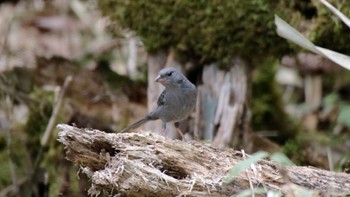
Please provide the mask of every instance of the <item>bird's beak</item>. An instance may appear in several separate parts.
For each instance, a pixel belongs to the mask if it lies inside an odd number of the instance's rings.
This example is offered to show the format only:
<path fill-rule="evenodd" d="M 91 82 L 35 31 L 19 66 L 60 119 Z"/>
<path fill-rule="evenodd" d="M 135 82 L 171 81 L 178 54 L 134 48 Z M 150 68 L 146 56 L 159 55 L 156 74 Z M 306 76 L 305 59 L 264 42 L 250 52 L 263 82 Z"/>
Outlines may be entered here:
<path fill-rule="evenodd" d="M 159 75 L 155 78 L 155 82 L 157 82 L 161 83 L 165 80 Z"/>

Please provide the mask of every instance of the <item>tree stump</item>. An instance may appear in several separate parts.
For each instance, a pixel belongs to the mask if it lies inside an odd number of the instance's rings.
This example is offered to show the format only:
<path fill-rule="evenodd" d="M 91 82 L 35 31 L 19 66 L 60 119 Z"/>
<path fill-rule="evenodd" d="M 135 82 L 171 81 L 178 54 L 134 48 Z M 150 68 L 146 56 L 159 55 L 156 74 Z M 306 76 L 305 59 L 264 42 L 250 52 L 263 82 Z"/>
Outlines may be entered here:
<path fill-rule="evenodd" d="M 92 186 L 89 190 L 90 195 L 105 193 L 111 195 L 119 194 L 123 196 L 228 196 L 239 193 L 243 190 L 262 187 L 268 191 L 274 190 L 279 191 L 288 196 L 296 192 L 297 188 L 305 188 L 320 196 L 327 195 L 344 195 L 350 191 L 350 174 L 337 173 L 309 167 L 281 167 L 277 164 L 268 160 L 261 160 L 252 167 L 242 172 L 230 183 L 226 183 L 225 180 L 231 168 L 244 159 L 242 152 L 227 148 L 223 149 L 215 148 L 208 144 L 194 141 L 186 142 L 168 139 L 155 133 L 150 132 L 128 133 L 106 133 L 102 131 L 90 129 L 82 129 L 63 124 L 56 126 L 59 130 L 58 141 L 64 144 L 66 151 L 67 159 L 81 166 L 82 172 L 87 174 L 91 179 Z M 281 174 L 279 169 L 283 169 Z"/>
<path fill-rule="evenodd" d="M 251 70 L 246 62 L 239 58 L 233 58 L 230 64 L 230 70 L 220 70 L 217 65 L 213 64 L 204 67 L 202 77 L 203 84 L 198 86 L 198 96 L 196 122 L 194 130 L 196 135 L 202 134 L 201 139 L 204 139 L 212 141 L 213 145 L 220 148 L 227 147 L 242 147 L 249 148 L 250 144 L 251 143 L 241 139 L 247 139 L 246 135 L 250 133 L 250 99 L 250 95 L 249 88 L 251 84 Z"/>

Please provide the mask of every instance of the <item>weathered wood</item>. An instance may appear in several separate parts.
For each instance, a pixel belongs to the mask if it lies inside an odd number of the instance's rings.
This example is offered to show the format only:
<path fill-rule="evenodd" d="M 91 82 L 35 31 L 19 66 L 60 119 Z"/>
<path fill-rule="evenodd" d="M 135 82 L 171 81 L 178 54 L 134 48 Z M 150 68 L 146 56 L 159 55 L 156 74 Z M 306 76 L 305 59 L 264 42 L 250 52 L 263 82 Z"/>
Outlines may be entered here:
<path fill-rule="evenodd" d="M 279 173 L 280 166 L 270 161 L 263 160 L 255 164 L 255 168 L 249 169 L 242 173 L 229 184 L 223 184 L 230 169 L 242 159 L 242 152 L 231 149 L 219 149 L 203 143 L 194 141 L 188 142 L 167 139 L 155 133 L 149 132 L 115 134 L 89 129 L 81 129 L 64 124 L 56 126 L 60 130 L 58 140 L 65 145 L 67 158 L 82 167 L 82 171 L 91 177 L 92 185 L 89 191 L 90 194 L 97 194 L 103 192 L 110 194 L 119 194 L 125 196 L 228 196 L 249 188 L 251 183 L 254 188 L 263 187 L 267 190 L 278 190 L 290 195 L 291 190 L 295 191 L 295 184 L 323 194 L 343 194 L 350 191 L 350 174 L 336 173 L 309 167 L 290 167 L 284 168 L 286 173 Z"/>
<path fill-rule="evenodd" d="M 196 118 L 198 123 L 194 130 L 199 134 L 198 130 L 203 131 L 204 139 L 212 141 L 213 145 L 217 147 L 247 147 L 246 142 L 242 138 L 250 132 L 250 112 L 249 106 L 250 94 L 249 90 L 251 73 L 246 63 L 238 58 L 233 58 L 229 70 L 220 70 L 217 65 L 212 64 L 205 67 L 204 66 L 202 78 L 203 84 L 198 87 L 199 92 L 198 95 L 200 104 L 197 108 L 197 114 Z"/>

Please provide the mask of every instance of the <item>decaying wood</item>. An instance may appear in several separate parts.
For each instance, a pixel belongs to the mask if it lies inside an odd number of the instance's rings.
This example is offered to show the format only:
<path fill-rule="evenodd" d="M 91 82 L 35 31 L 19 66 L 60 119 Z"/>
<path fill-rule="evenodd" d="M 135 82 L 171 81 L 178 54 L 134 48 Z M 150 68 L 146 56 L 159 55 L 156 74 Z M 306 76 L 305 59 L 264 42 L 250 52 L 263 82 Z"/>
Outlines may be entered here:
<path fill-rule="evenodd" d="M 336 173 L 309 167 L 286 167 L 281 174 L 278 165 L 268 160 L 263 160 L 257 163 L 254 167 L 243 172 L 230 183 L 224 183 L 230 169 L 242 159 L 242 152 L 231 149 L 218 149 L 204 143 L 195 141 L 187 142 L 167 139 L 155 133 L 147 132 L 114 134 L 90 129 L 82 129 L 62 124 L 56 127 L 60 130 L 58 140 L 65 145 L 67 158 L 82 167 L 82 171 L 91 177 L 92 185 L 89 191 L 90 194 L 106 193 L 111 194 L 119 194 L 125 196 L 226 196 L 234 194 L 245 189 L 263 187 L 267 190 L 277 190 L 289 195 L 298 186 L 323 194 L 343 194 L 350 191 L 350 174 Z"/>
<path fill-rule="evenodd" d="M 197 121 L 194 130 L 198 136 L 199 131 L 203 131 L 203 138 L 212 141 L 214 146 L 222 148 L 223 147 L 235 147 L 240 146 L 247 147 L 246 143 L 242 140 L 241 134 L 247 134 L 249 131 L 250 114 L 248 106 L 250 93 L 249 92 L 250 76 L 251 74 L 245 62 L 238 58 L 234 58 L 231 63 L 231 69 L 226 71 L 218 69 L 217 65 L 212 64 L 205 67 L 204 66 L 202 78 L 203 84 L 198 86 L 198 103 L 196 117 Z"/>

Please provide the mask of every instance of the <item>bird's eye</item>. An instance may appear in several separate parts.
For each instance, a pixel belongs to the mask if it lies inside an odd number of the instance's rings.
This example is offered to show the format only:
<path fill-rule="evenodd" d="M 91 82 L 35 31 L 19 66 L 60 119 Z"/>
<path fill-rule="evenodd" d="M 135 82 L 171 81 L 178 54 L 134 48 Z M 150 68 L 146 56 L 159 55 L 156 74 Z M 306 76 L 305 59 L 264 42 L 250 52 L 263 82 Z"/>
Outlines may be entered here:
<path fill-rule="evenodd" d="M 165 75 L 170 76 L 171 76 L 173 72 L 170 72 Z"/>

